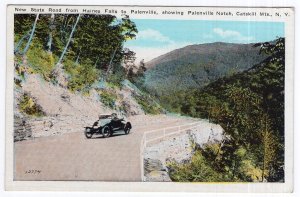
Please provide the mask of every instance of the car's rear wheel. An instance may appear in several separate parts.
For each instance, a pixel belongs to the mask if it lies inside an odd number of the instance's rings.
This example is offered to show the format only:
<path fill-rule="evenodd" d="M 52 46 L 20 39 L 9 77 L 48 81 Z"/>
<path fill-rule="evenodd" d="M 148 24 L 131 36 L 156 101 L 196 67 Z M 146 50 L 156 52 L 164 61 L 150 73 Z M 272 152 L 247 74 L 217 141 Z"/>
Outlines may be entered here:
<path fill-rule="evenodd" d="M 86 138 L 90 139 L 92 136 L 94 134 L 89 131 L 91 130 L 87 128 L 85 131 L 85 134 Z"/>
<path fill-rule="evenodd" d="M 105 126 L 102 130 L 102 134 L 104 138 L 106 138 L 110 136 L 111 135 L 111 131 L 109 127 L 107 126 Z"/>
<path fill-rule="evenodd" d="M 128 128 L 126 129 L 124 129 L 126 135 L 130 133 L 130 129 Z"/>

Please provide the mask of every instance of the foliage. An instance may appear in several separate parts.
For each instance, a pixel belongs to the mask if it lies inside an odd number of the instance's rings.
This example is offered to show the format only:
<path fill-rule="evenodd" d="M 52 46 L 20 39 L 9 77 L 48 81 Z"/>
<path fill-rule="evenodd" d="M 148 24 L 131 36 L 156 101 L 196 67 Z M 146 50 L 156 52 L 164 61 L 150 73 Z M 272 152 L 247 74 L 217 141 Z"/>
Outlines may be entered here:
<path fill-rule="evenodd" d="M 70 74 L 70 80 L 69 78 L 68 88 L 72 91 L 88 91 L 91 87 L 93 83 L 97 80 L 100 71 L 95 68 L 90 60 L 86 60 L 80 64 L 78 64 L 71 62 L 67 63 L 65 67 L 66 72 Z"/>
<path fill-rule="evenodd" d="M 104 105 L 110 107 L 108 108 L 114 109 L 115 107 L 115 103 L 117 99 L 117 95 L 114 93 L 110 91 L 102 91 L 100 94 L 101 100 Z"/>
<path fill-rule="evenodd" d="M 126 78 L 126 72 L 124 68 L 119 64 L 117 64 L 116 66 L 115 64 L 112 74 L 107 78 L 107 82 L 113 84 L 119 88 L 122 86 L 122 80 L 123 82 Z"/>
<path fill-rule="evenodd" d="M 149 95 L 145 94 L 134 94 L 134 97 L 135 99 L 142 108 L 145 113 L 150 114 L 159 114 L 163 112 L 163 110 L 161 106 L 152 99 Z"/>
<path fill-rule="evenodd" d="M 168 164 L 170 178 L 174 181 L 187 182 L 185 181 L 202 182 L 239 182 L 260 181 L 261 179 L 262 170 L 256 166 L 253 162 L 252 158 L 248 154 L 247 150 L 241 147 L 237 148 L 233 148 L 231 144 L 206 144 L 203 148 L 199 147 L 196 147 L 196 151 L 191 160 L 187 163 L 179 164 L 175 162 L 172 162 Z"/>
<path fill-rule="evenodd" d="M 55 76 L 50 75 L 61 58 L 70 79 L 68 87 L 73 91 L 86 91 L 90 87 L 92 83 L 101 78 L 106 79 L 120 87 L 120 81 L 126 77 L 126 71 L 120 67 L 125 55 L 123 48 L 123 43 L 130 39 L 134 39 L 138 31 L 135 24 L 130 20 L 128 16 L 119 19 L 112 15 L 104 15 L 84 14 L 80 15 L 74 14 L 16 14 L 14 22 L 15 55 L 27 57 L 28 61 L 23 63 L 30 65 L 37 73 L 44 75 L 45 80 Z M 29 51 L 23 50 L 29 45 Z"/>
<path fill-rule="evenodd" d="M 145 65 L 144 60 L 142 60 L 139 65 L 136 72 L 134 72 L 132 66 L 129 70 L 127 76 L 129 80 L 137 86 L 141 88 L 139 89 L 145 89 L 144 85 L 145 83 L 145 74 L 147 70 L 146 66 Z"/>
<path fill-rule="evenodd" d="M 33 46 L 28 49 L 27 55 L 28 63 L 35 73 L 37 73 L 43 76 L 44 79 L 49 80 L 51 77 L 51 73 L 54 67 L 54 59 L 52 55 L 48 53 L 37 43 L 35 44 L 34 40 L 33 42 Z"/>
<path fill-rule="evenodd" d="M 272 43 L 265 43 L 254 46 L 264 46 L 262 52 L 267 51 L 269 56 L 259 64 L 248 70 L 228 77 L 221 78 L 200 89 L 184 91 L 179 91 L 172 95 L 168 96 L 160 97 L 161 104 L 169 110 L 196 117 L 205 118 L 221 125 L 229 139 L 225 140 L 220 148 L 216 156 L 215 151 L 209 150 L 203 151 L 202 154 L 208 161 L 214 171 L 222 175 L 224 180 L 237 181 L 271 181 L 273 182 L 284 181 L 284 73 L 284 39 L 280 38 Z"/>
<path fill-rule="evenodd" d="M 37 104 L 36 103 L 33 98 L 32 98 L 27 94 L 23 94 L 20 99 L 19 106 L 20 111 L 25 113 L 25 114 L 33 116 L 37 116 L 37 117 L 45 115 L 41 107 Z"/>
<path fill-rule="evenodd" d="M 216 182 L 223 181 L 221 176 L 217 172 L 212 169 L 211 165 L 207 162 L 205 158 L 201 153 L 200 151 L 197 151 L 193 156 L 190 162 L 185 164 L 178 164 L 174 162 L 171 162 L 168 166 L 169 170 L 169 174 L 172 181 L 181 182 Z"/>
<path fill-rule="evenodd" d="M 262 150 L 263 154 L 261 155 L 263 156 L 262 161 L 261 167 L 262 171 L 262 176 L 261 174 L 262 179 L 260 180 L 264 181 L 269 177 L 271 177 L 270 172 L 270 171 L 275 164 L 276 167 L 276 163 L 274 163 L 274 159 L 278 159 L 277 155 L 276 154 L 279 148 L 280 147 L 276 147 L 279 145 L 277 137 L 273 132 L 271 127 L 270 126 L 271 122 L 269 118 L 266 116 L 264 117 L 263 117 L 261 121 L 264 126 L 263 130 L 259 133 L 261 133 L 261 138 L 263 142 L 262 145 L 263 145 Z"/>

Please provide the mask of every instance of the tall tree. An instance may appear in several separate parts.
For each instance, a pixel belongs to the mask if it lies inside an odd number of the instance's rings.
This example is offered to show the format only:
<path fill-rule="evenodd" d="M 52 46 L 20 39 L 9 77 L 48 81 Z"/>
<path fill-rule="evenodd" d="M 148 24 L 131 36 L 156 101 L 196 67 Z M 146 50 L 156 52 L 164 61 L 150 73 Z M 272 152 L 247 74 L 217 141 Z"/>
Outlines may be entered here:
<path fill-rule="evenodd" d="M 28 50 L 34 35 L 35 30 L 36 26 L 39 16 L 39 13 L 38 15 L 37 13 L 36 18 L 33 25 L 29 38 L 27 43 L 22 53 L 23 55 L 26 54 L 27 50 Z"/>
<path fill-rule="evenodd" d="M 79 14 L 73 27 L 71 32 L 69 36 L 69 38 L 66 45 L 65 46 L 65 47 L 56 65 L 61 64 L 62 61 L 64 57 L 66 52 L 67 52 L 68 47 L 71 41 L 73 35 L 76 29 L 76 27 L 79 21 L 81 15 Z"/>
<path fill-rule="evenodd" d="M 49 53 L 52 53 L 52 49 L 53 35 L 53 31 L 55 28 L 55 23 L 54 25 L 55 18 L 55 14 L 51 14 L 51 17 L 49 27 L 50 31 L 49 29 L 49 36 L 47 45 L 48 49 L 47 49 Z"/>

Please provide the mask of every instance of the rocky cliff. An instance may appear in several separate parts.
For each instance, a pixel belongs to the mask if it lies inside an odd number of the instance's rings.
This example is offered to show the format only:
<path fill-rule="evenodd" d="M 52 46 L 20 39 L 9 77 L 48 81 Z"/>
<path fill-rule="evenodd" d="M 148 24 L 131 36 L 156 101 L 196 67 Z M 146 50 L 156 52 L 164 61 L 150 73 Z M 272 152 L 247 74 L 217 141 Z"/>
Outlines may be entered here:
<path fill-rule="evenodd" d="M 220 143 L 225 137 L 221 126 L 211 123 L 204 121 L 200 121 L 198 127 L 188 130 L 175 136 L 170 137 L 156 143 L 152 143 L 147 145 L 144 151 L 144 181 L 153 181 L 157 182 L 166 181 L 171 181 L 171 180 L 168 174 L 168 168 L 167 166 L 168 162 L 184 163 L 189 161 L 195 152 L 196 148 L 202 147 L 206 144 L 211 143 Z"/>

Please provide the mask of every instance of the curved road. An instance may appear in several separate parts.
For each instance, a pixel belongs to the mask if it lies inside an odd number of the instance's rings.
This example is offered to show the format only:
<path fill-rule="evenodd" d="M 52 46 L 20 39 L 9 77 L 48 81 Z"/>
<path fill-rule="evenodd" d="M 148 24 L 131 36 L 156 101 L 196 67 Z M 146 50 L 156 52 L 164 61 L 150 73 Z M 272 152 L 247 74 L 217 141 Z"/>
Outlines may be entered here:
<path fill-rule="evenodd" d="M 18 142 L 15 143 L 15 167 L 14 180 L 78 180 L 101 181 L 141 181 L 140 144 L 145 131 L 186 124 L 196 120 L 184 118 L 161 116 L 147 120 L 143 120 L 140 118 L 132 117 L 131 120 L 133 127 L 129 135 L 123 135 L 123 132 L 118 135 L 108 138 L 96 137 L 92 139 L 86 139 L 83 133 L 68 133 L 63 135 L 37 138 L 30 140 Z"/>

